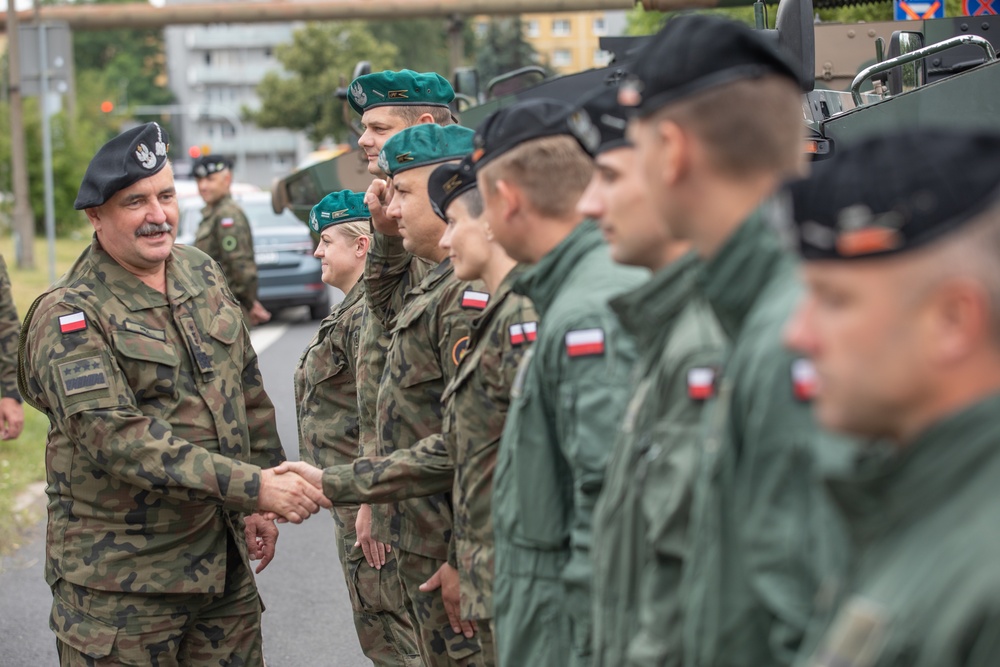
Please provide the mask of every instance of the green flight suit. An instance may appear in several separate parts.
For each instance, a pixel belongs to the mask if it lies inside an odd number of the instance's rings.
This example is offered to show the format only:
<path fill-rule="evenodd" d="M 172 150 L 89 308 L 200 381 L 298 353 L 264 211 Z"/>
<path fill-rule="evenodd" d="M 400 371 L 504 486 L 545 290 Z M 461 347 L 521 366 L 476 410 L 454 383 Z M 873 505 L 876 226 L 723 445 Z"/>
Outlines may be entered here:
<path fill-rule="evenodd" d="M 648 283 L 610 302 L 624 329 L 635 337 L 640 354 L 632 380 L 633 392 L 608 469 L 594 517 L 594 665 L 602 667 L 681 665 L 680 616 L 682 602 L 679 589 L 682 563 L 686 560 L 691 496 L 700 444 L 702 408 L 714 389 L 713 379 L 722 362 L 723 335 L 708 305 L 694 293 L 694 279 L 699 260 L 691 253 L 655 274 Z"/>
<path fill-rule="evenodd" d="M 494 480 L 493 511 L 496 541 L 494 611 L 499 664 L 508 667 L 588 664 L 590 650 L 592 512 L 604 479 L 605 467 L 623 416 L 636 351 L 631 337 L 624 333 L 607 303 L 610 298 L 637 287 L 649 274 L 613 263 L 594 221 L 586 220 L 515 283 L 514 290 L 531 298 L 542 320 L 536 343 L 523 360 L 512 390 L 512 404 L 501 442 Z"/>
<path fill-rule="evenodd" d="M 295 393 L 299 433 L 300 459 L 323 468 L 340 464 L 350 465 L 359 455 L 359 427 L 357 391 L 355 381 L 358 345 L 364 308 L 364 288 L 360 280 L 323 321 L 301 357 L 295 372 Z M 332 507 L 338 556 L 350 596 L 355 626 L 363 652 L 378 666 L 407 666 L 419 664 L 412 626 L 403 604 L 394 558 L 388 558 L 385 568 L 377 569 L 368 566 L 361 548 L 354 546 L 357 539 L 355 527 L 358 509 L 356 505 Z M 391 581 L 388 585 L 382 583 L 383 578 Z"/>
<path fill-rule="evenodd" d="M 12 287 L 4 257 L 0 256 L 0 397 L 12 398 L 20 402 L 21 398 L 17 386 L 17 348 L 21 325 L 13 298 Z"/>
<path fill-rule="evenodd" d="M 800 666 L 817 667 L 994 667 L 1000 658 L 1000 531 L 1000 396 L 994 394 L 935 423 L 902 450 L 864 452 L 849 473 L 828 481 L 832 496 L 844 516 L 856 552 L 836 597 L 837 604 L 819 613 L 810 631 L 809 647 L 800 655 Z"/>
<path fill-rule="evenodd" d="M 706 409 L 706 427 L 692 509 L 690 556 L 682 574 L 685 665 L 689 667 L 774 667 L 791 664 L 801 643 L 815 597 L 822 581 L 839 574 L 846 560 L 846 537 L 821 483 L 828 466 L 848 458 L 845 444 L 822 432 L 815 423 L 807 393 L 793 381 L 793 366 L 801 360 L 782 345 L 782 332 L 802 293 L 794 259 L 783 251 L 762 210 L 751 215 L 723 245 L 716 256 L 703 265 L 699 285 L 731 343 L 717 397 Z"/>
<path fill-rule="evenodd" d="M 232 291 L 246 315 L 257 299 L 258 285 L 258 276 L 250 224 L 242 210 L 229 194 L 212 205 L 208 205 L 202 209 L 202 220 L 198 227 L 193 245 L 207 254 L 220 264 Z"/>
<path fill-rule="evenodd" d="M 46 450 L 48 517 L 46 580 L 55 592 L 52 623 L 61 643 L 94 657 L 109 656 L 125 663 L 141 654 L 149 665 L 162 646 L 134 645 L 132 633 L 144 631 L 140 621 L 159 609 L 166 619 L 207 609 L 218 615 L 219 594 L 232 603 L 233 629 L 197 622 L 182 632 L 229 637 L 246 644 L 247 651 L 259 656 L 259 603 L 248 563 L 242 516 L 256 509 L 262 468 L 278 465 L 285 457 L 278 439 L 273 406 L 265 391 L 248 330 L 216 263 L 196 248 L 175 245 L 166 263 L 166 294 L 149 288 L 110 257 L 95 238 L 71 269 L 34 303 L 26 316 L 20 341 L 18 379 L 23 398 L 47 415 L 51 423 Z"/>

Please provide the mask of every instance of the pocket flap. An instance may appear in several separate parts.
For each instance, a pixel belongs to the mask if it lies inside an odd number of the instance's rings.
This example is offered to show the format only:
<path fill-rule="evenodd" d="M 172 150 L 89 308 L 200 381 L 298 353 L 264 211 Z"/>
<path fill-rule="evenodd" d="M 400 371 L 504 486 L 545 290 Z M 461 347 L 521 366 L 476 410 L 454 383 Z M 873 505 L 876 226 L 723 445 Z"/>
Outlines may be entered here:
<path fill-rule="evenodd" d="M 179 357 L 172 347 L 168 344 L 137 332 L 122 330 L 116 330 L 113 335 L 113 339 L 116 350 L 126 357 L 143 361 L 149 361 L 173 367 L 179 366 Z"/>
<path fill-rule="evenodd" d="M 50 626 L 60 641 L 89 657 L 95 659 L 108 657 L 112 653 L 118 632 L 118 628 L 86 615 L 69 606 L 60 598 L 56 596 L 53 603 L 52 614 L 50 618 Z"/>

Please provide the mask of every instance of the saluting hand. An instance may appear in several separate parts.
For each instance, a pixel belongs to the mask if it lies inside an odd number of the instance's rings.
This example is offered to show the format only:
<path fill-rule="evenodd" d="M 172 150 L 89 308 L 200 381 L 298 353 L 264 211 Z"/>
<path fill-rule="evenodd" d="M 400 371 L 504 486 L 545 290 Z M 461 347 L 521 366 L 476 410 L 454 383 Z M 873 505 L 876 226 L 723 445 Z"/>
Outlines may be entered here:
<path fill-rule="evenodd" d="M 394 193 L 390 180 L 374 179 L 366 192 L 364 200 L 372 216 L 372 223 L 376 231 L 388 236 L 399 236 L 399 232 L 397 222 L 386 215 L 386 211 Z"/>

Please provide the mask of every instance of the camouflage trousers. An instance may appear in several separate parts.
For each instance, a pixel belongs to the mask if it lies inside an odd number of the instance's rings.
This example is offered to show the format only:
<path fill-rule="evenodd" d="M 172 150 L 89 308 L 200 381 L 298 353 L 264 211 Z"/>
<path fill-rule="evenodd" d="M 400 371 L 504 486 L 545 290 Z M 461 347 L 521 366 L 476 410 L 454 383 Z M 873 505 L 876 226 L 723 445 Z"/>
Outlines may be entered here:
<path fill-rule="evenodd" d="M 253 577 L 230 541 L 225 591 L 220 594 L 145 594 L 99 591 L 60 580 L 53 586 L 53 605 L 49 625 L 57 636 L 57 646 L 61 667 L 108 667 L 122 665 L 141 665 L 153 667 L 178 667 L 182 665 L 226 665 L 230 667 L 263 667 L 261 624 L 262 607 Z"/>
<path fill-rule="evenodd" d="M 439 590 L 426 593 L 420 591 L 418 587 L 430 578 L 445 562 L 400 550 L 397 554 L 398 572 L 405 596 L 404 603 L 412 621 L 417 629 L 417 641 L 421 659 L 426 667 L 482 667 L 493 664 L 492 656 L 483 652 L 478 637 L 469 639 L 452 631 Z"/>
<path fill-rule="evenodd" d="M 385 565 L 379 570 L 369 566 L 360 547 L 354 547 L 357 538 L 355 527 L 358 507 L 336 507 L 332 509 L 339 557 L 351 601 L 354 623 L 363 653 L 378 667 L 421 667 L 413 626 L 403 604 L 403 593 L 397 573 L 397 563 L 394 552 L 387 553 Z"/>

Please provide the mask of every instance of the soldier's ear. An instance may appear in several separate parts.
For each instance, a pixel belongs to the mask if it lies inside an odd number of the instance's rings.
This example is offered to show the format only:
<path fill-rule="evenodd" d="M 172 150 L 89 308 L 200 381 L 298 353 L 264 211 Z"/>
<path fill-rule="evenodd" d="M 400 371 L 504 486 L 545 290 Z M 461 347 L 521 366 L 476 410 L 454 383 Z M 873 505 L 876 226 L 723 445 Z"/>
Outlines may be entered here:
<path fill-rule="evenodd" d="M 365 258 L 369 250 L 371 240 L 369 236 L 365 235 L 362 235 L 356 238 L 355 253 L 357 258 Z"/>
<path fill-rule="evenodd" d="M 88 208 L 84 211 L 89 221 L 92 225 L 96 233 L 97 232 L 101 231 L 102 226 L 101 221 L 101 207 L 91 207 L 93 208 Z"/>
<path fill-rule="evenodd" d="M 515 215 L 521 208 L 521 202 L 522 194 L 519 188 L 513 183 L 500 179 L 495 183 L 497 195 L 501 200 L 500 219 L 505 222 Z"/>

